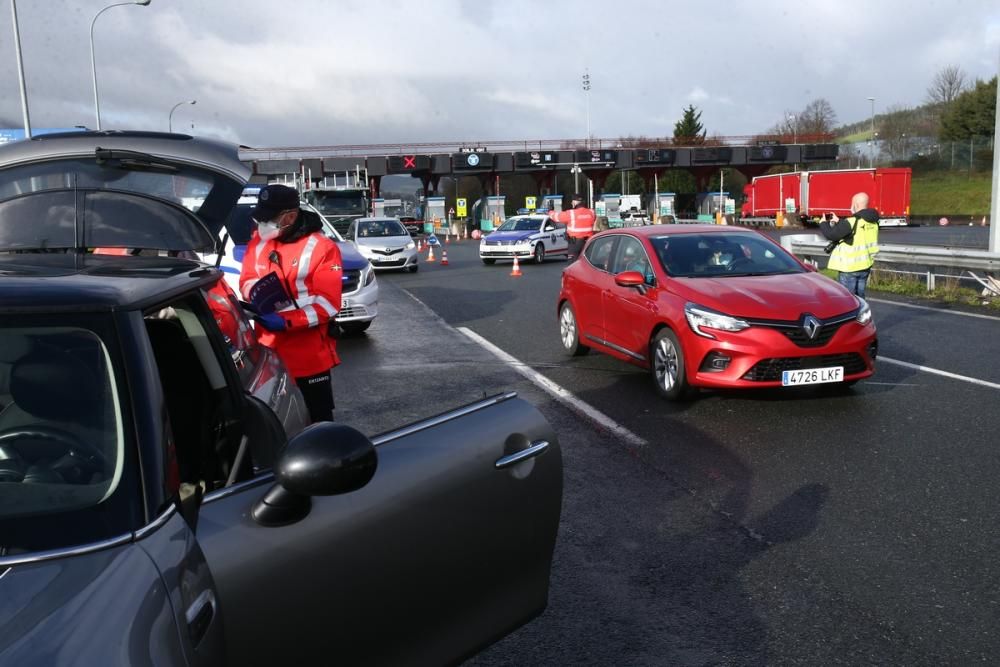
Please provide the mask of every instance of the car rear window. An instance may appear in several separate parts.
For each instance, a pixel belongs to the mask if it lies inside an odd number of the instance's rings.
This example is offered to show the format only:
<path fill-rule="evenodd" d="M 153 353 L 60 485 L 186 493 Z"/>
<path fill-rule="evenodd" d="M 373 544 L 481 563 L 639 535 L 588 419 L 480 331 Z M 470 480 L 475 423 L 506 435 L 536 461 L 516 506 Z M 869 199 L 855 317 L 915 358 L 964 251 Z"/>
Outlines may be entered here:
<path fill-rule="evenodd" d="M 126 505 L 135 498 L 119 495 L 127 467 L 122 396 L 106 343 L 92 328 L 65 323 L 36 324 L 5 314 L 0 329 L 0 555 L 67 546 L 104 539 L 127 532 L 132 520 Z"/>

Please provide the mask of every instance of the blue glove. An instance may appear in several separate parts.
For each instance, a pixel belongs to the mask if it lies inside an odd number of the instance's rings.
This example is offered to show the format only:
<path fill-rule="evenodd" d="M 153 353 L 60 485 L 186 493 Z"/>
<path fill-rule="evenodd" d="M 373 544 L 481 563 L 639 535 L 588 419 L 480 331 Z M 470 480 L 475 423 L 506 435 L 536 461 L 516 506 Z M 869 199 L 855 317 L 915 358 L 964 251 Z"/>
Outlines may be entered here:
<path fill-rule="evenodd" d="M 267 313 L 265 314 L 258 315 L 254 318 L 267 330 L 273 332 L 283 331 L 288 327 L 285 320 L 279 313 Z"/>

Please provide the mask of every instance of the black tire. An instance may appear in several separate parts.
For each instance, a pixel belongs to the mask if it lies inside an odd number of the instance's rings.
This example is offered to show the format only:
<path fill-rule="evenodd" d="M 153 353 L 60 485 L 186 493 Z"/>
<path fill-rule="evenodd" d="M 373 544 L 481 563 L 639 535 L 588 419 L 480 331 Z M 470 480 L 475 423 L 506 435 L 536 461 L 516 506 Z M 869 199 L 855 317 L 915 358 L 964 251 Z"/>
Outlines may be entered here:
<path fill-rule="evenodd" d="M 494 265 L 496 261 L 495 259 L 491 258 L 482 258 L 482 262 L 486 265 Z"/>
<path fill-rule="evenodd" d="M 369 321 L 365 322 L 352 322 L 342 323 L 339 325 L 345 335 L 357 335 L 365 332 L 370 326 L 372 322 Z"/>
<path fill-rule="evenodd" d="M 415 264 L 412 265 L 408 267 L 408 271 L 411 273 L 415 273 L 419 270 L 419 265 Z"/>
<path fill-rule="evenodd" d="M 675 333 L 669 329 L 662 329 L 653 338 L 650 344 L 650 374 L 659 395 L 668 400 L 675 401 L 684 400 L 692 394 L 691 388 L 686 378 L 686 367 L 682 347 Z"/>
<path fill-rule="evenodd" d="M 579 330 L 575 311 L 568 301 L 561 306 L 559 314 L 560 338 L 564 351 L 573 356 L 581 356 L 587 354 L 591 349 L 581 343 L 579 337 Z"/>
<path fill-rule="evenodd" d="M 545 251 L 544 244 L 540 243 L 537 243 L 534 250 L 533 256 L 533 260 L 535 264 L 540 264 L 544 263 L 545 259 Z"/>

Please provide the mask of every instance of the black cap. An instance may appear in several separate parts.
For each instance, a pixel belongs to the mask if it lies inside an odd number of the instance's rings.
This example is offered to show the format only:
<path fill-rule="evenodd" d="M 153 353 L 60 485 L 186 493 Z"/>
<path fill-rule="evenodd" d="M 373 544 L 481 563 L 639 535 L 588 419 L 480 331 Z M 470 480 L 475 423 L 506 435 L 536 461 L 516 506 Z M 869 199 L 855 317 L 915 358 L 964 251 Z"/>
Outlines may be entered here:
<path fill-rule="evenodd" d="M 267 186 L 260 191 L 257 204 L 251 212 L 252 217 L 259 220 L 270 220 L 283 211 L 299 208 L 299 195 L 295 189 L 284 185 L 274 184 Z"/>

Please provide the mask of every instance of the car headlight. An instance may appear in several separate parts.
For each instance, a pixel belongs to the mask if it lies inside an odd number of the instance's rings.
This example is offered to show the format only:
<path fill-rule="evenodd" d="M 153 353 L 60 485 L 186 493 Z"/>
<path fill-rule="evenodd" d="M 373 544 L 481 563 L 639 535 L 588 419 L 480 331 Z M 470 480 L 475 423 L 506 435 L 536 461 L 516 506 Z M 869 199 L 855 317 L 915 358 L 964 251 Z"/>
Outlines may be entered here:
<path fill-rule="evenodd" d="M 859 309 L 856 318 L 857 322 L 863 325 L 868 324 L 872 319 L 872 313 L 870 307 L 866 301 L 860 297 L 856 297 L 859 302 Z"/>
<path fill-rule="evenodd" d="M 685 305 L 685 315 L 690 327 L 697 334 L 709 338 L 716 338 L 704 329 L 711 329 L 732 332 L 737 332 L 749 328 L 749 324 L 743 320 L 729 316 L 690 302 Z"/>
<path fill-rule="evenodd" d="M 404 248 L 408 250 L 417 248 L 415 242 L 411 241 Z"/>
<path fill-rule="evenodd" d="M 369 262 L 364 270 L 363 283 L 366 286 L 372 283 L 375 279 L 375 273 L 372 264 Z"/>

